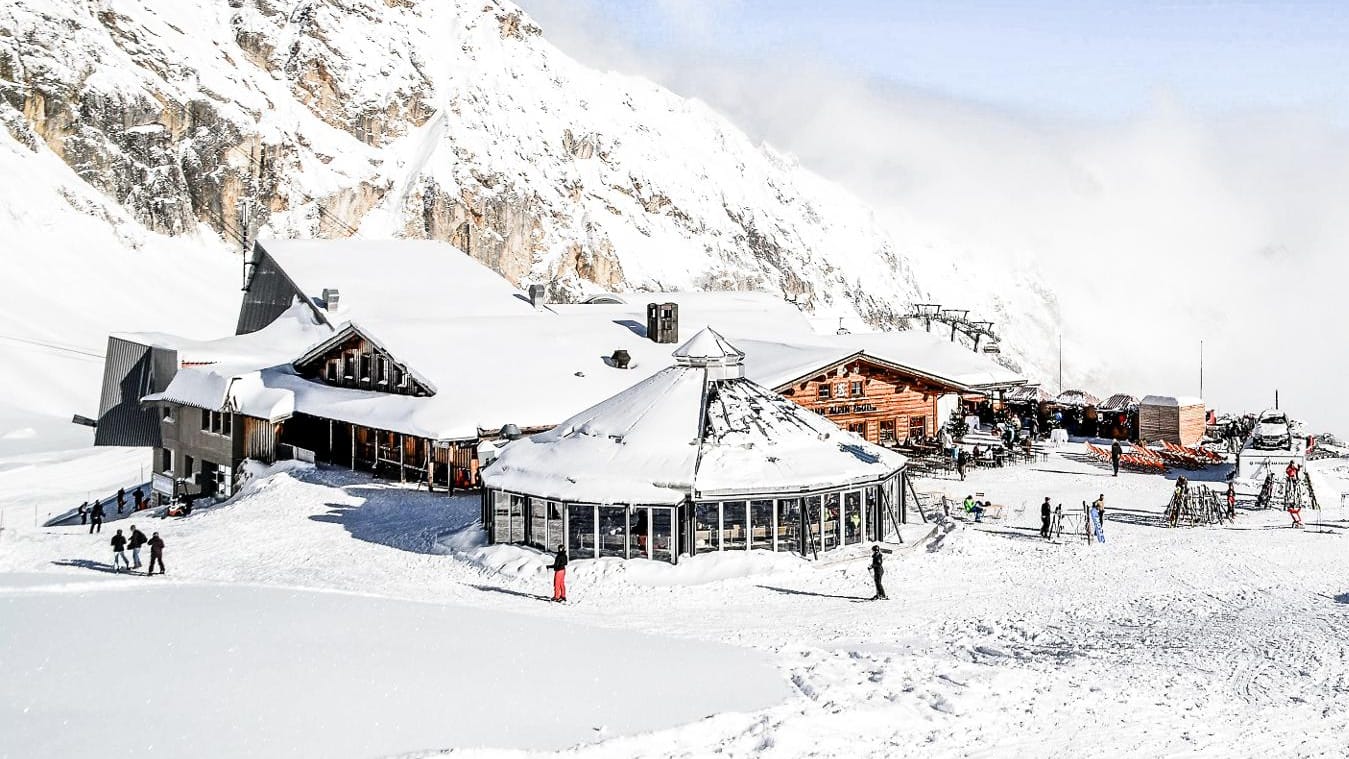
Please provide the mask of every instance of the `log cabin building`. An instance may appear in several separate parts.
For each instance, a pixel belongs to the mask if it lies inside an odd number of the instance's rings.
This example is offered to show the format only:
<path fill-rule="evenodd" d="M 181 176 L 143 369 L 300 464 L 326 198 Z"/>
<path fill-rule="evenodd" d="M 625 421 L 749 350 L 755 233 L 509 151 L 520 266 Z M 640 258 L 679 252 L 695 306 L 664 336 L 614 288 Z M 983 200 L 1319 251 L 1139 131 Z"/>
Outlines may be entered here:
<path fill-rule="evenodd" d="M 156 490 L 163 498 L 231 494 L 242 462 L 300 458 L 436 488 L 475 487 L 495 441 L 550 429 L 569 417 L 672 365 L 670 343 L 714 324 L 749 351 L 745 376 L 875 443 L 895 443 L 936 432 L 938 397 L 1021 384 L 1022 379 L 983 356 L 921 332 L 866 335 L 817 335 L 795 305 L 763 293 L 661 293 L 655 296 L 605 294 L 579 304 L 545 304 L 541 285 L 523 292 L 489 269 L 445 244 L 426 241 L 260 241 L 257 245 L 234 336 L 205 342 L 158 334 L 116 335 L 109 341 L 96 443 L 152 447 Z"/>

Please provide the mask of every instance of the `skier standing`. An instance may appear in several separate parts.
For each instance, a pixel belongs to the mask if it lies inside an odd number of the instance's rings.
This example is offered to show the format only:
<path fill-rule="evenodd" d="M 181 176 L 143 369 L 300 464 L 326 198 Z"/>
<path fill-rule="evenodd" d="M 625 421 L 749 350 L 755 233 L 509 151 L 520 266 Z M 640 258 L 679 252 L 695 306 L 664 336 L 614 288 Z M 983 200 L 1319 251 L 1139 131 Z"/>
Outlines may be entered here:
<path fill-rule="evenodd" d="M 90 519 L 90 535 L 97 531 L 101 534 L 101 527 L 104 516 L 104 508 L 100 501 L 96 500 L 91 510 Z"/>
<path fill-rule="evenodd" d="M 132 524 L 128 546 L 132 553 L 133 569 L 142 568 L 142 563 L 139 556 L 141 548 L 149 541 L 145 535 Z"/>
<path fill-rule="evenodd" d="M 884 572 L 883 565 L 883 556 L 879 545 L 873 545 L 870 567 L 872 574 L 875 587 L 875 594 L 871 600 L 888 600 L 882 582 Z"/>
<path fill-rule="evenodd" d="M 565 576 L 566 572 L 566 567 L 569 562 L 568 556 L 564 545 L 559 545 L 553 563 L 550 567 L 553 571 L 553 602 L 566 602 Z"/>
<path fill-rule="evenodd" d="M 110 543 L 113 549 L 113 564 L 115 573 L 120 571 L 119 567 L 123 567 L 130 571 L 130 565 L 125 555 L 124 550 L 127 544 L 127 539 L 123 536 L 122 532 L 119 528 L 111 539 Z"/>
<path fill-rule="evenodd" d="M 148 542 L 151 551 L 150 564 L 147 572 L 147 576 L 153 575 L 156 564 L 158 564 L 161 576 L 166 573 L 163 560 L 164 541 L 160 537 L 157 532 L 154 532 L 152 537 Z"/>
<path fill-rule="evenodd" d="M 1122 448 L 1120 445 L 1118 440 L 1113 440 L 1111 447 L 1111 459 L 1113 470 L 1113 476 L 1117 477 L 1118 475 L 1120 463 L 1122 455 Z"/>
<path fill-rule="evenodd" d="M 1105 543 L 1104 528 L 1105 511 L 1104 506 L 1104 495 L 1102 494 L 1091 505 L 1095 524 L 1093 526 L 1095 535 L 1099 543 Z"/>
<path fill-rule="evenodd" d="M 1051 514 L 1051 505 L 1049 497 L 1045 497 L 1040 509 L 1042 522 L 1040 533 L 1041 537 L 1048 539 L 1050 536 Z"/>

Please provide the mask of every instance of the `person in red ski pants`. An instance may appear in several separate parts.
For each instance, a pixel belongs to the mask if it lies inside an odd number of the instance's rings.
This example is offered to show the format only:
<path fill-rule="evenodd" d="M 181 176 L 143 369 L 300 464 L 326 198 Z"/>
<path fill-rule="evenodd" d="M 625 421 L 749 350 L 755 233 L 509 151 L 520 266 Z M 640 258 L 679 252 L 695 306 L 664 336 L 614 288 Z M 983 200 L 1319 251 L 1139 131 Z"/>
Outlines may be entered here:
<path fill-rule="evenodd" d="M 552 602 L 566 602 L 566 590 L 565 581 L 566 567 L 569 560 L 564 545 L 559 545 L 551 568 L 553 572 L 553 593 Z"/>

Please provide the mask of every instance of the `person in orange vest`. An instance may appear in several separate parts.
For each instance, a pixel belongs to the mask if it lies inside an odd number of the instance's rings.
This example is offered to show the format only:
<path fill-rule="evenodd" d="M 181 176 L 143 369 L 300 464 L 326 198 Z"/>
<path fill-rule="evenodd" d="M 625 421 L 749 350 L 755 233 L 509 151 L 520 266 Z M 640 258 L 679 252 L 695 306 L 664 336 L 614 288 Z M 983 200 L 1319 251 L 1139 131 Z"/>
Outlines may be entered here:
<path fill-rule="evenodd" d="M 552 602 L 566 602 L 565 576 L 566 572 L 566 567 L 569 561 L 565 546 L 559 544 L 553 564 L 549 567 L 553 570 L 553 593 Z"/>

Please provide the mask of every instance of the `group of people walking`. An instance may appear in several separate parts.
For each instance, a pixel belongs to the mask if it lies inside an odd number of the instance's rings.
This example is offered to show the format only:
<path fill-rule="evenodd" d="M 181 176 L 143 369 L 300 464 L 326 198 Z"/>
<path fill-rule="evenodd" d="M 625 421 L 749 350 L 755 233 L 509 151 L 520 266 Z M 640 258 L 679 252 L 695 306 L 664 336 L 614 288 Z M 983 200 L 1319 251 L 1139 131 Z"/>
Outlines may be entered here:
<path fill-rule="evenodd" d="M 117 529 L 111 540 L 114 573 L 118 573 L 124 569 L 129 572 L 142 567 L 140 555 L 142 548 L 148 545 L 150 549 L 150 562 L 145 576 L 153 575 L 157 565 L 161 575 L 165 573 L 163 558 L 164 542 L 157 532 L 152 533 L 152 537 L 148 538 L 133 524 L 130 528 L 130 536 L 124 536 L 122 529 Z M 130 562 L 126 556 L 126 552 L 129 548 L 132 555 Z"/>

